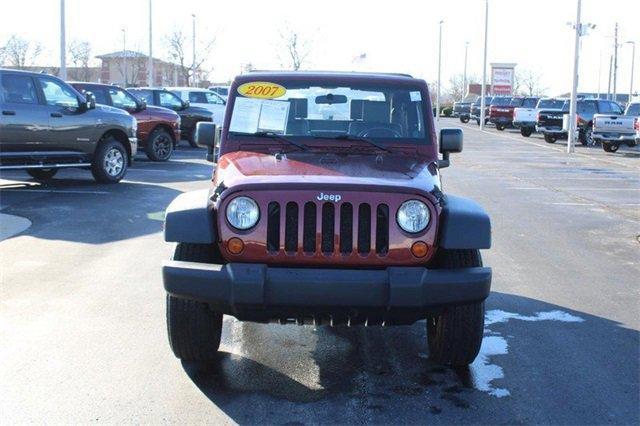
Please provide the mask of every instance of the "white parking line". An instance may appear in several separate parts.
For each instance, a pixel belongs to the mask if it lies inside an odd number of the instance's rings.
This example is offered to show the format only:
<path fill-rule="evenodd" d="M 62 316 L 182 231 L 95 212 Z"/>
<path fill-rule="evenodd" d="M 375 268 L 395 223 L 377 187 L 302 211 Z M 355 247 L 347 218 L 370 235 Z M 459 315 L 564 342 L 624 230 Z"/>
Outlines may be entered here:
<path fill-rule="evenodd" d="M 640 188 L 594 188 L 572 187 L 566 187 L 564 188 L 557 188 L 557 190 L 564 191 L 572 191 L 576 190 L 585 191 L 640 191 Z"/>

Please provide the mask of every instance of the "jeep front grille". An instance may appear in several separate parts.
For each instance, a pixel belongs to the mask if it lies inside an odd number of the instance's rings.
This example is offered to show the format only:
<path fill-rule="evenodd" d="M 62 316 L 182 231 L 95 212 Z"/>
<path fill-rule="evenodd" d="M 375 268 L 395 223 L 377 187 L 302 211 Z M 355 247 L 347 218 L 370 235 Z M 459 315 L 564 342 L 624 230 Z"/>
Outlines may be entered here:
<path fill-rule="evenodd" d="M 355 207 L 350 203 L 335 204 L 330 202 L 320 203 L 310 202 L 304 203 L 301 219 L 299 213 L 300 208 L 296 202 L 287 202 L 284 208 L 284 245 L 280 241 L 281 205 L 273 201 L 268 204 L 267 218 L 266 247 L 270 253 L 275 254 L 282 250 L 288 253 L 295 253 L 298 249 L 300 238 L 302 242 L 302 252 L 309 254 L 320 252 L 326 255 L 338 254 L 349 255 L 356 251 L 364 256 L 372 252 L 372 242 L 375 242 L 375 253 L 379 255 L 386 255 L 389 250 L 389 207 L 385 204 L 376 205 L 375 218 L 372 217 L 372 206 L 368 203 L 361 203 Z M 354 239 L 354 209 L 357 216 L 357 234 Z M 302 218 L 302 228 L 298 225 Z M 375 227 L 372 227 L 372 221 L 375 221 Z"/>

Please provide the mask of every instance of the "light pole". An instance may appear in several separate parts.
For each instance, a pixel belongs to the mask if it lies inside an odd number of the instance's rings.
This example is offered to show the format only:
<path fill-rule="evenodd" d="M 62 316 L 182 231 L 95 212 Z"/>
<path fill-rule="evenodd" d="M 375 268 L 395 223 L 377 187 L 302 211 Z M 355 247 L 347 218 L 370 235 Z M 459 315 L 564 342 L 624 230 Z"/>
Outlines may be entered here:
<path fill-rule="evenodd" d="M 195 86 L 196 80 L 196 32 L 195 34 L 196 28 L 196 15 L 192 13 L 192 42 L 193 46 L 192 55 L 192 85 Z"/>
<path fill-rule="evenodd" d="M 629 97 L 628 102 L 630 103 L 632 99 L 633 93 L 633 79 L 634 75 L 635 55 L 635 47 L 636 43 L 633 41 L 627 41 L 623 44 L 631 44 L 632 46 L 631 70 L 630 84 L 629 93 Z"/>
<path fill-rule="evenodd" d="M 461 97 L 461 101 L 464 100 L 466 94 L 467 84 L 467 67 L 468 49 L 469 43 L 468 40 L 465 44 L 464 66 L 463 81 L 463 88 Z"/>
<path fill-rule="evenodd" d="M 66 36 L 65 13 L 65 0 L 60 0 L 60 79 L 67 80 L 66 57 Z"/>
<path fill-rule="evenodd" d="M 150 87 L 154 86 L 153 75 L 153 49 L 152 26 L 152 0 L 149 0 L 149 46 L 148 71 L 147 69 L 148 75 L 147 80 Z"/>
<path fill-rule="evenodd" d="M 123 39 L 123 71 L 124 83 L 126 87 L 128 85 L 127 68 L 127 63 L 126 42 L 126 31 L 123 27 L 121 30 L 122 31 Z"/>
<path fill-rule="evenodd" d="M 437 83 L 436 106 L 436 121 L 439 122 L 440 116 L 440 102 L 441 80 L 441 61 L 442 39 L 442 25 L 444 21 L 440 19 L 439 24 L 439 38 L 438 61 L 438 72 Z"/>
<path fill-rule="evenodd" d="M 488 0 L 485 0 L 485 22 L 484 45 L 482 77 L 481 99 L 480 110 L 480 130 L 484 130 L 485 123 L 486 93 L 486 77 L 487 55 L 488 28 Z"/>
<path fill-rule="evenodd" d="M 570 106 L 569 123 L 567 143 L 567 153 L 571 153 L 574 152 L 576 122 L 577 104 L 578 73 L 579 71 L 579 46 L 581 31 L 581 0 L 577 0 L 577 12 L 575 26 L 574 60 Z"/>

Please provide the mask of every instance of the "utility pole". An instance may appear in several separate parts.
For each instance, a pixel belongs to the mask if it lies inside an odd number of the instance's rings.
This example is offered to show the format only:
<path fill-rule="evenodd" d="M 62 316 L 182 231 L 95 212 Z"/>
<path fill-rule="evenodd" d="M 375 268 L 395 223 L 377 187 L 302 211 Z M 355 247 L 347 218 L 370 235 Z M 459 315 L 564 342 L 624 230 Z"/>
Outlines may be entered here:
<path fill-rule="evenodd" d="M 635 54 L 635 49 L 636 43 L 633 41 L 626 41 L 625 44 L 631 44 L 632 46 L 631 70 L 630 84 L 629 91 L 629 96 L 628 103 L 630 103 L 632 99 L 633 93 L 634 76 Z"/>
<path fill-rule="evenodd" d="M 598 80 L 598 89 L 597 98 L 600 99 L 601 95 L 601 83 L 602 63 L 602 49 L 600 49 L 599 60 Z"/>
<path fill-rule="evenodd" d="M 193 46 L 192 55 L 192 86 L 196 86 L 196 15 L 192 13 L 192 42 Z"/>
<path fill-rule="evenodd" d="M 580 38 L 582 34 L 581 13 L 581 0 L 577 0 L 577 12 L 575 26 L 574 62 L 572 81 L 572 87 L 570 104 L 569 123 L 567 143 L 567 153 L 573 153 L 574 151 L 575 138 L 577 119 L 577 95 L 578 83 L 579 61 Z"/>
<path fill-rule="evenodd" d="M 123 27 L 121 30 L 123 35 L 123 72 L 124 82 L 125 86 L 128 86 L 127 65 L 126 41 L 126 31 Z"/>
<path fill-rule="evenodd" d="M 467 68 L 468 48 L 469 43 L 468 40 L 465 44 L 464 66 L 463 81 L 462 99 L 463 101 L 466 95 L 467 87 Z"/>
<path fill-rule="evenodd" d="M 613 56 L 614 55 L 610 54 L 609 69 L 608 78 L 607 95 L 606 99 L 611 101 L 611 94 L 612 74 L 613 60 Z"/>
<path fill-rule="evenodd" d="M 441 80 L 441 62 L 442 40 L 442 25 L 444 21 L 440 19 L 439 24 L 439 38 L 438 61 L 438 72 L 437 83 L 436 106 L 436 121 L 439 122 L 440 116 L 440 102 Z"/>
<path fill-rule="evenodd" d="M 67 80 L 66 55 L 66 36 L 65 13 L 65 0 L 60 0 L 60 79 Z"/>
<path fill-rule="evenodd" d="M 483 59 L 482 82 L 481 94 L 480 115 L 480 130 L 484 130 L 485 123 L 486 93 L 486 77 L 487 55 L 488 28 L 488 0 L 485 0 L 485 21 L 484 44 L 484 55 Z"/>
<path fill-rule="evenodd" d="M 613 101 L 616 101 L 617 95 L 617 72 L 618 64 L 617 66 L 618 60 L 618 23 L 616 23 L 614 33 L 614 43 L 613 76 Z"/>
<path fill-rule="evenodd" d="M 155 85 L 153 77 L 153 48 L 152 25 L 152 0 L 149 0 L 149 54 L 147 70 L 148 74 L 147 81 L 148 79 L 148 86 L 152 87 Z"/>

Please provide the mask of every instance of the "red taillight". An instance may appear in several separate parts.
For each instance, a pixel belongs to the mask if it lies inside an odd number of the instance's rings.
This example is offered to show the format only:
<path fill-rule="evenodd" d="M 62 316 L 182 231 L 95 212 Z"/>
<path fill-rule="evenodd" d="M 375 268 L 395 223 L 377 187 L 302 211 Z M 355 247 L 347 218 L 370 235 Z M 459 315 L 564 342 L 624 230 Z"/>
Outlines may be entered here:
<path fill-rule="evenodd" d="M 539 112 L 537 115 L 537 122 L 540 122 L 541 120 L 541 115 Z"/>
<path fill-rule="evenodd" d="M 640 131 L 640 119 L 636 118 L 635 117 L 634 124 L 634 129 L 638 131 Z"/>

